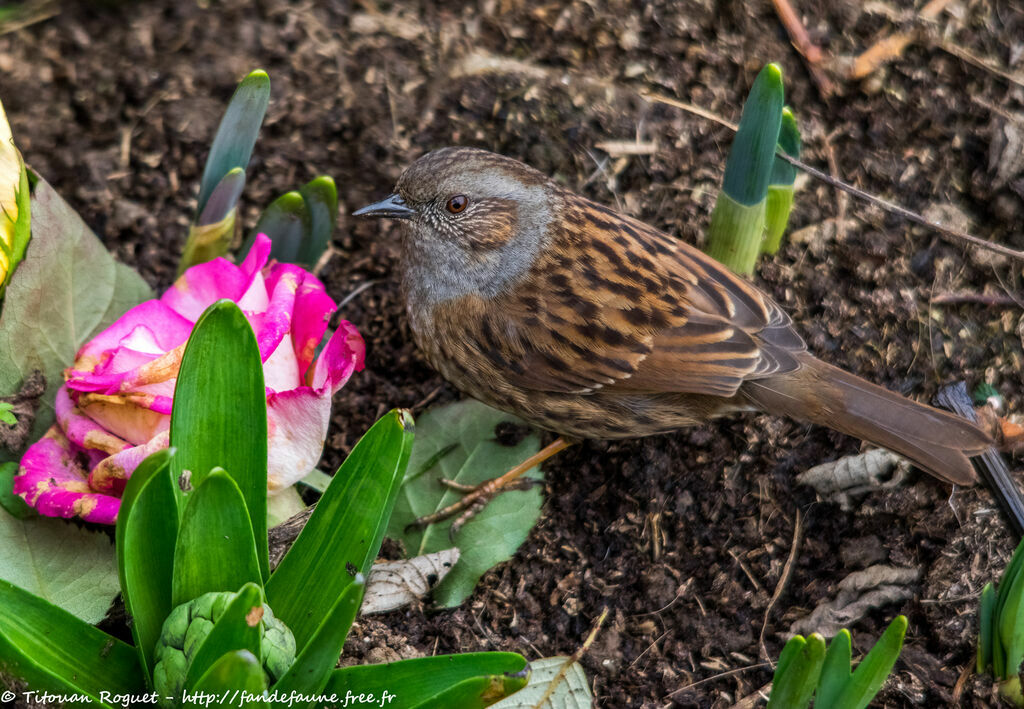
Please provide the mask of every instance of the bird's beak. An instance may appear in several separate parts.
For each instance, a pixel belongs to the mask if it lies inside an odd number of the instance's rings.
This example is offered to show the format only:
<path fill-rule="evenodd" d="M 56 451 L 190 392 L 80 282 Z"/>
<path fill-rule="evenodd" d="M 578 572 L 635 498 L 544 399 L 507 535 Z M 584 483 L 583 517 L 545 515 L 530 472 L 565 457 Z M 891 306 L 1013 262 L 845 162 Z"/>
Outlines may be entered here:
<path fill-rule="evenodd" d="M 402 197 L 397 194 L 392 194 L 383 200 L 373 204 L 364 207 L 353 212 L 352 216 L 361 216 L 403 219 L 410 219 L 416 214 L 415 210 L 408 207 Z"/>

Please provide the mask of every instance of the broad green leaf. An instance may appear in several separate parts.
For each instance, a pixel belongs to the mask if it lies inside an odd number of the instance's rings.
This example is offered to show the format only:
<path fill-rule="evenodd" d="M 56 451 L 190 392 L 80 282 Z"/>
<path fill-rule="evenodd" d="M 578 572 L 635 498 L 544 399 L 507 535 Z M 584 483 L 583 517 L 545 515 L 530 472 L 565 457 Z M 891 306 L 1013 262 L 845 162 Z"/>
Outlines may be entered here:
<path fill-rule="evenodd" d="M 32 196 L 32 238 L 24 258 L 8 285 L 0 321 L 0 396 L 8 396 L 17 392 L 23 380 L 38 368 L 45 375 L 47 384 L 29 440 L 37 440 L 54 421 L 53 402 L 65 368 L 71 365 L 79 348 L 133 306 L 152 296 L 148 286 L 132 269 L 116 262 L 77 214 L 43 179 L 39 178 Z M 20 459 L 22 451 L 0 450 L 0 462 Z"/>
<path fill-rule="evenodd" d="M 571 658 L 561 656 L 536 660 L 529 663 L 530 673 L 529 680 L 525 687 L 508 698 L 492 705 L 496 709 L 589 709 L 592 705 L 593 700 L 583 668 L 578 662 L 567 665 Z M 542 700 L 547 694 L 547 699 Z"/>
<path fill-rule="evenodd" d="M 299 256 L 298 263 L 311 267 L 315 265 L 329 244 L 336 220 L 338 209 L 337 191 L 333 179 L 328 176 L 319 176 L 301 188 L 300 193 L 304 198 L 311 217 L 311 225 L 310 232 L 304 240 Z"/>
<path fill-rule="evenodd" d="M 212 144 L 203 173 L 198 201 L 198 212 L 202 213 L 210 197 L 218 184 L 227 173 L 236 168 L 247 168 L 270 98 L 270 79 L 263 70 L 256 70 L 247 75 L 239 84 L 230 101 Z"/>
<path fill-rule="evenodd" d="M 79 693 L 88 695 L 92 701 L 79 702 L 77 706 L 107 706 L 99 702 L 100 692 L 141 694 L 145 686 L 134 648 L 108 635 L 61 609 L 6 581 L 0 580 L 0 675 L 21 679 L 34 689 L 70 694 Z"/>
<path fill-rule="evenodd" d="M 360 440 L 340 468 L 298 537 L 265 586 L 268 603 L 275 613 L 293 632 L 300 654 L 313 636 L 323 619 L 354 579 L 353 571 L 368 577 L 370 567 L 378 553 L 408 461 L 413 439 L 413 422 L 410 414 L 403 410 L 393 410 L 380 419 Z"/>
<path fill-rule="evenodd" d="M 784 94 L 782 72 L 778 65 L 771 63 L 764 67 L 755 80 L 744 106 L 737 132 L 730 150 L 723 181 L 723 192 L 742 205 L 752 206 L 764 200 L 772 169 L 781 126 Z"/>
<path fill-rule="evenodd" d="M 763 201 L 750 206 L 744 205 L 731 198 L 728 194 L 722 191 L 719 195 L 712 213 L 708 230 L 707 254 L 736 273 L 751 276 L 762 248 L 767 202 Z"/>
<path fill-rule="evenodd" d="M 781 244 L 781 240 L 787 226 L 794 201 L 796 170 L 793 165 L 776 155 L 773 163 L 772 172 L 767 190 L 765 216 L 765 233 L 761 249 L 763 253 L 772 254 L 777 252 Z M 800 158 L 801 138 L 794 114 L 788 106 L 783 111 L 778 143 L 778 147 L 791 157 Z"/>
<path fill-rule="evenodd" d="M 834 706 L 838 709 L 865 709 L 881 688 L 891 671 L 901 651 L 907 627 L 907 618 L 901 615 L 893 620 L 868 654 L 858 665 Z"/>
<path fill-rule="evenodd" d="M 154 664 L 153 654 L 163 623 L 173 608 L 171 595 L 175 542 L 178 528 L 179 514 L 168 463 L 176 451 L 169 448 L 150 455 L 136 469 L 126 484 L 115 530 L 119 578 L 126 609 L 131 619 L 130 627 L 146 676 L 150 676 Z"/>
<path fill-rule="evenodd" d="M 303 242 L 312 231 L 312 217 L 303 196 L 298 191 L 291 191 L 277 198 L 265 209 L 239 253 L 243 259 L 254 242 L 257 234 L 264 234 L 270 238 L 272 242 L 270 257 L 284 263 L 297 263 L 301 252 Z"/>
<path fill-rule="evenodd" d="M 182 516 L 174 552 L 172 592 L 172 608 L 211 591 L 232 591 L 250 582 L 261 584 L 261 577 L 250 519 L 241 493 L 233 478 L 222 469 L 214 469 L 188 498 Z"/>
<path fill-rule="evenodd" d="M 262 657 L 260 620 L 262 616 L 263 597 L 261 587 L 253 583 L 249 583 L 241 588 L 195 653 L 189 666 L 186 677 L 186 686 L 193 686 L 216 662 L 222 656 L 232 651 L 247 650 L 256 658 Z M 257 614 L 253 614 L 253 609 L 257 609 Z"/>
<path fill-rule="evenodd" d="M 1024 573 L 1018 571 L 1011 584 L 1004 581 L 1001 585 L 1010 587 L 1003 605 L 997 612 L 996 623 L 999 630 L 999 636 L 1005 658 L 1005 664 L 1008 674 L 1016 674 L 1024 655 Z"/>
<path fill-rule="evenodd" d="M 37 515 L 36 511 L 24 502 L 23 498 L 13 493 L 13 477 L 18 473 L 19 463 L 12 461 L 0 464 L 0 507 L 12 516 L 18 519 L 26 519 Z"/>
<path fill-rule="evenodd" d="M 269 576 L 267 537 L 267 419 L 263 372 L 258 345 L 250 325 L 236 304 L 222 299 L 207 308 L 195 326 L 186 347 L 176 384 L 170 428 L 170 443 L 179 450 L 171 463 L 172 479 L 178 482 L 183 471 L 190 471 L 190 487 L 195 490 L 214 467 L 226 468 L 243 495 L 252 525 L 251 537 L 255 540 L 260 569 L 264 580 Z M 234 590 L 250 579 L 245 578 L 227 587 L 206 590 Z M 180 483 L 174 489 L 182 495 Z"/>
<path fill-rule="evenodd" d="M 332 478 L 328 475 L 317 469 L 313 469 L 305 476 L 298 483 L 304 485 L 322 494 L 328 487 Z"/>
<path fill-rule="evenodd" d="M 297 655 L 294 663 L 275 685 L 273 689 L 285 696 L 291 696 L 292 692 L 302 695 L 318 694 L 327 683 L 341 653 L 346 638 L 360 607 L 365 589 L 365 580 L 360 574 L 344 590 L 327 614 L 320 619 L 320 623 L 313 635 Z M 289 706 L 285 701 L 276 704 L 283 709 Z"/>
<path fill-rule="evenodd" d="M 247 650 L 238 650 L 226 654 L 219 658 L 196 683 L 193 690 L 198 697 L 191 703 L 211 708 L 230 707 L 259 707 L 267 705 L 262 699 L 258 699 L 266 688 L 266 678 L 259 659 Z"/>
<path fill-rule="evenodd" d="M 992 648 L 994 639 L 993 622 L 993 614 L 995 603 L 995 589 L 990 581 L 983 588 L 980 601 L 979 614 L 979 634 L 977 655 L 976 672 L 982 675 L 993 663 Z M 1000 672 L 1002 668 L 995 668 L 995 672 Z"/>
<path fill-rule="evenodd" d="M 787 653 L 786 662 L 780 661 L 773 678 L 772 690 L 766 709 L 807 709 L 818 684 L 826 652 L 824 640 L 821 635 L 814 633 L 801 643 L 796 639 L 801 637 L 796 635 L 787 645 L 788 650 L 793 643 L 794 649 Z"/>
<path fill-rule="evenodd" d="M 64 520 L 40 516 L 19 520 L 0 510 L 0 577 L 90 623 L 96 623 L 103 619 L 111 603 L 119 591 L 118 575 L 114 548 L 106 534 L 87 530 Z"/>
<path fill-rule="evenodd" d="M 472 485 L 500 476 L 538 451 L 540 447 L 538 435 L 531 433 L 514 446 L 501 445 L 495 438 L 495 428 L 502 422 L 523 425 L 519 420 L 473 400 L 464 401 L 428 411 L 417 422 L 417 439 L 395 511 L 388 527 L 388 536 L 402 541 L 408 554 L 415 556 L 450 548 L 449 530 L 452 520 L 432 525 L 425 530 L 404 528 L 415 519 L 433 513 L 458 500 L 461 494 L 442 486 L 438 478 L 445 478 Z M 433 592 L 435 603 L 448 607 L 460 604 L 472 591 L 482 574 L 497 564 L 510 558 L 526 538 L 539 516 L 542 500 L 539 485 L 528 490 L 506 492 L 499 495 L 461 529 L 454 541 L 460 550 L 459 562 Z M 541 480 L 540 471 L 535 467 L 524 476 Z"/>
<path fill-rule="evenodd" d="M 465 682 L 475 683 L 482 679 L 488 687 L 499 684 L 498 677 L 503 686 L 507 680 L 524 685 L 527 675 L 527 665 L 525 659 L 517 653 L 483 652 L 417 658 L 384 664 L 350 666 L 334 670 L 324 692 L 345 696 L 347 692 L 370 694 L 390 709 L 412 709 L 430 702 L 450 700 L 452 690 L 462 693 L 463 688 L 458 687 Z M 437 706 L 471 709 L 488 706 L 491 702 L 478 695 L 476 701 L 459 704 L 453 702 Z"/>

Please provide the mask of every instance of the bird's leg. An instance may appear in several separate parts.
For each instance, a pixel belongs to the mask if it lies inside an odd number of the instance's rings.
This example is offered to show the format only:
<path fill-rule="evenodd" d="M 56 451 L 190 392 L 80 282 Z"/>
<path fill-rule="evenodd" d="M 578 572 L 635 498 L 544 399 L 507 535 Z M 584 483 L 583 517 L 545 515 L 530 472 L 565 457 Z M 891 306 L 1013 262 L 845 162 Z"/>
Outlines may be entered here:
<path fill-rule="evenodd" d="M 405 529 L 424 528 L 431 524 L 459 515 L 450 527 L 449 536 L 453 537 L 466 522 L 479 512 L 499 493 L 510 490 L 528 490 L 536 481 L 529 479 L 521 479 L 522 475 L 569 446 L 571 442 L 559 437 L 549 445 L 499 477 L 488 480 L 476 486 L 467 485 L 444 479 L 440 481 L 451 489 L 466 493 L 460 500 L 430 515 L 418 518 L 408 525 Z"/>

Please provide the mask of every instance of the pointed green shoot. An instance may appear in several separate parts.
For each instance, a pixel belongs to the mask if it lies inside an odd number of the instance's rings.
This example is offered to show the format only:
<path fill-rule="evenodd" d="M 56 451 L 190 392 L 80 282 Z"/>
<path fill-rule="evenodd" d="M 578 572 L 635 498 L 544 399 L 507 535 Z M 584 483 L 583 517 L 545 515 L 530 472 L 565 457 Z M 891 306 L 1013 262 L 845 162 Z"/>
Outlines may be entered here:
<path fill-rule="evenodd" d="M 196 490 L 214 467 L 225 467 L 243 495 L 252 527 L 251 538 L 255 540 L 260 569 L 264 580 L 269 576 L 267 537 L 267 420 L 264 381 L 259 348 L 250 325 L 236 304 L 222 299 L 207 308 L 195 326 L 186 346 L 176 384 L 170 428 L 170 441 L 178 450 L 170 465 L 177 495 L 187 497 L 190 493 L 183 490 Z M 232 590 L 253 579 L 243 578 L 226 587 L 206 590 Z"/>
<path fill-rule="evenodd" d="M 335 181 L 330 176 L 319 176 L 301 188 L 300 193 L 305 200 L 311 217 L 311 225 L 310 232 L 304 240 L 296 263 L 313 268 L 329 245 L 337 217 L 338 209 L 338 199 Z"/>
<path fill-rule="evenodd" d="M 241 588 L 197 650 L 187 671 L 185 687 L 193 686 L 216 662 L 222 656 L 232 651 L 247 650 L 258 658 L 262 657 L 260 620 L 263 601 L 262 588 L 254 583 L 248 583 Z M 257 609 L 257 613 L 253 614 L 253 609 Z"/>
<path fill-rule="evenodd" d="M 281 696 L 290 696 L 294 693 L 309 695 L 321 692 L 327 683 L 341 653 L 346 638 L 360 607 L 365 589 L 365 578 L 358 573 L 321 621 L 313 635 L 298 655 L 290 668 L 272 688 Z M 277 706 L 284 709 L 290 705 L 282 701 Z"/>
<path fill-rule="evenodd" d="M 901 651 L 907 627 L 907 618 L 901 615 L 893 620 L 871 650 L 858 665 L 834 704 L 822 703 L 821 706 L 833 706 L 837 709 L 865 709 L 884 684 L 897 660 Z"/>
<path fill-rule="evenodd" d="M 354 572 L 367 576 L 380 547 L 407 466 L 413 439 L 413 419 L 406 410 L 393 410 L 380 419 L 361 439 L 341 466 L 299 536 L 266 585 L 266 596 L 277 617 L 293 631 L 298 652 L 302 653 L 322 621 L 355 578 Z"/>
<path fill-rule="evenodd" d="M 771 176 L 767 190 L 764 240 L 762 244 L 762 253 L 775 254 L 781 245 L 781 240 L 788 223 L 794 200 L 796 171 L 795 167 L 776 155 L 774 159 Z M 794 114 L 788 106 L 783 109 L 778 148 L 793 158 L 800 158 L 801 138 Z"/>
<path fill-rule="evenodd" d="M 270 238 L 272 242 L 270 257 L 284 263 L 297 263 L 303 242 L 312 230 L 312 217 L 308 206 L 303 196 L 297 191 L 291 191 L 277 198 L 265 209 L 239 253 L 241 258 L 245 257 L 255 240 L 257 234 L 263 233 Z"/>
<path fill-rule="evenodd" d="M 794 636 L 785 647 L 774 675 L 771 694 L 766 709 L 807 709 L 818 682 L 825 655 L 825 647 L 824 638 L 815 632 L 805 640 L 800 636 Z"/>
<path fill-rule="evenodd" d="M 829 644 L 821 673 L 816 696 L 816 701 L 822 706 L 835 706 L 852 676 L 851 668 L 852 650 L 852 644 L 850 632 L 844 628 L 839 631 Z"/>
<path fill-rule="evenodd" d="M 983 588 L 980 599 L 979 618 L 979 634 L 976 665 L 976 673 L 981 674 L 993 666 L 993 649 L 994 639 L 993 618 L 995 603 L 995 590 L 993 585 L 990 581 Z"/>
<path fill-rule="evenodd" d="M 230 591 L 249 583 L 261 584 L 262 580 L 253 534 L 253 529 L 243 496 L 234 479 L 222 469 L 216 467 L 187 499 L 174 551 L 172 590 L 172 607 L 188 602 L 209 591 Z"/>
<path fill-rule="evenodd" d="M 226 174 L 235 168 L 240 168 L 244 171 L 250 159 L 270 99 L 270 79 L 264 70 L 257 70 L 252 72 L 240 82 L 230 101 L 216 133 L 202 177 L 198 202 L 198 212 L 202 213 L 214 190 Z"/>
<path fill-rule="evenodd" d="M 195 692 L 201 692 L 214 701 L 207 703 L 205 696 L 201 704 L 212 709 L 231 707 L 266 707 L 264 700 L 252 701 L 266 690 L 266 679 L 259 659 L 247 650 L 237 650 L 226 654 L 219 658 L 193 686 Z"/>
<path fill-rule="evenodd" d="M 176 498 L 170 476 L 169 463 L 176 450 L 169 448 L 150 455 L 136 469 L 127 483 L 123 494 L 115 531 L 119 578 L 126 609 L 131 619 L 130 626 L 141 666 L 148 681 L 154 664 L 153 653 L 164 621 L 172 610 L 171 589 L 174 553 L 179 517 Z"/>
<path fill-rule="evenodd" d="M 761 248 L 764 226 L 764 209 L 781 124 L 784 93 L 781 69 L 775 64 L 768 64 L 761 71 L 755 81 L 744 107 L 739 126 L 729 154 L 721 191 L 712 214 L 706 249 L 707 253 L 738 273 L 750 275 Z"/>
<path fill-rule="evenodd" d="M 191 266 L 212 260 L 227 253 L 234 236 L 237 211 L 237 203 L 245 183 L 245 171 L 241 168 L 235 168 L 227 173 L 215 189 L 202 212 L 191 226 L 177 273 L 179 277 Z"/>
<path fill-rule="evenodd" d="M 459 707 L 463 709 L 480 709 L 524 687 L 529 677 L 527 662 L 517 653 L 483 652 L 417 658 L 384 664 L 351 666 L 334 670 L 324 691 L 344 696 L 349 691 L 370 693 L 379 698 L 386 692 L 395 697 L 386 704 L 390 709 L 425 709 L 429 707 Z M 500 688 L 502 695 L 489 690 Z"/>
<path fill-rule="evenodd" d="M 89 701 L 79 702 L 79 706 L 108 706 L 99 702 L 100 692 L 137 694 L 144 690 L 143 674 L 135 649 L 129 645 L 106 634 L 64 610 L 0 578 L 0 675 L 24 681 L 33 689 L 65 694 L 81 694 L 89 696 Z"/>

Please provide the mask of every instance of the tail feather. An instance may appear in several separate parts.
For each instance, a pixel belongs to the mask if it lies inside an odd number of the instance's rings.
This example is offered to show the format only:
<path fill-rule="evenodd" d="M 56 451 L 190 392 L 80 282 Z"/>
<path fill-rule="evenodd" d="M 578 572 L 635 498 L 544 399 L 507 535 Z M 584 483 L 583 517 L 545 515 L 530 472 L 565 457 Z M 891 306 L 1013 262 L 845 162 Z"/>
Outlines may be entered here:
<path fill-rule="evenodd" d="M 790 373 L 745 382 L 743 388 L 745 396 L 760 408 L 825 426 L 894 451 L 910 459 L 923 470 L 944 481 L 962 485 L 971 485 L 978 479 L 968 457 L 984 451 L 992 442 L 988 435 L 972 423 L 952 414 L 913 401 L 807 355 L 802 355 L 800 368 Z"/>

